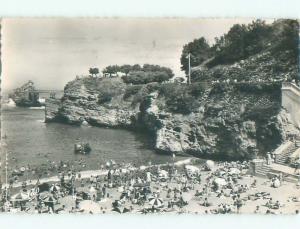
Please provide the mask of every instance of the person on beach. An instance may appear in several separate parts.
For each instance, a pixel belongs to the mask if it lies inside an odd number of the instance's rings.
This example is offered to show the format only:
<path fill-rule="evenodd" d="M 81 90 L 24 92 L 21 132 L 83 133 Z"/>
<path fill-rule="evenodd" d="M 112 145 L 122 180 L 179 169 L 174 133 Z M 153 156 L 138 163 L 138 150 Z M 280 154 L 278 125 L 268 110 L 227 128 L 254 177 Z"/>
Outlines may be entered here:
<path fill-rule="evenodd" d="M 240 210 L 243 205 L 242 198 L 241 200 L 240 195 L 237 195 L 237 197 L 234 204 L 235 205 L 237 210 L 237 214 L 241 213 L 240 212 Z"/>
<path fill-rule="evenodd" d="M 298 174 L 300 169 L 300 154 L 298 158 L 298 159 L 295 163 L 295 167 L 294 174 Z"/>
<path fill-rule="evenodd" d="M 271 165 L 272 161 L 272 158 L 270 153 L 268 152 L 267 151 L 266 157 L 267 161 L 267 165 Z"/>

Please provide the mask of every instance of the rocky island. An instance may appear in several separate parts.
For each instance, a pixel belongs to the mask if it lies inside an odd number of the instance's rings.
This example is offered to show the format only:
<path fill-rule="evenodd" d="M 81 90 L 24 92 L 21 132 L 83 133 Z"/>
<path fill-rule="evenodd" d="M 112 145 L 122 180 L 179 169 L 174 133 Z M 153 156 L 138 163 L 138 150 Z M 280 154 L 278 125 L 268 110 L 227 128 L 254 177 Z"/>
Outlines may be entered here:
<path fill-rule="evenodd" d="M 196 40 L 186 45 L 183 50 L 183 57 L 189 52 L 196 61 L 192 63 L 192 83 L 188 84 L 171 81 L 172 73 L 166 68 L 152 65 L 121 67 L 124 74 L 121 78 L 110 68 L 105 69 L 108 77 L 98 77 L 92 74 L 86 77 L 79 77 L 65 85 L 63 99 L 48 99 L 46 103 L 45 122 L 61 122 L 77 125 L 85 123 L 95 126 L 102 126 L 116 128 L 125 128 L 137 131 L 147 131 L 155 141 L 155 149 L 162 152 L 194 155 L 199 157 L 225 159 L 251 159 L 274 150 L 282 143 L 292 136 L 299 135 L 299 127 L 294 123 L 288 110 L 282 107 L 282 82 L 298 82 L 298 56 L 294 54 L 298 47 L 298 23 L 293 20 L 279 20 L 268 26 L 259 20 L 246 27 L 238 25 L 232 27 L 230 31 L 219 39 L 214 46 L 210 47 L 202 40 Z M 192 49 L 194 42 L 199 42 L 207 48 L 207 53 L 203 53 L 203 47 L 199 50 Z M 247 36 L 251 37 L 256 30 L 263 30 L 261 37 L 256 37 L 248 43 Z M 182 58 L 182 63 L 184 71 L 186 60 Z M 243 50 L 238 50 L 234 48 L 235 43 Z M 239 37 L 233 37 L 237 29 Z M 245 44 L 240 46 L 241 39 Z M 294 32 L 294 36 L 289 35 Z M 240 37 L 244 33 L 244 37 Z"/>
<path fill-rule="evenodd" d="M 33 82 L 32 81 L 28 81 L 28 82 L 24 84 L 20 87 L 15 89 L 9 96 L 15 103 L 17 106 L 24 107 L 38 107 L 42 105 L 39 100 L 39 94 L 35 87 Z"/>

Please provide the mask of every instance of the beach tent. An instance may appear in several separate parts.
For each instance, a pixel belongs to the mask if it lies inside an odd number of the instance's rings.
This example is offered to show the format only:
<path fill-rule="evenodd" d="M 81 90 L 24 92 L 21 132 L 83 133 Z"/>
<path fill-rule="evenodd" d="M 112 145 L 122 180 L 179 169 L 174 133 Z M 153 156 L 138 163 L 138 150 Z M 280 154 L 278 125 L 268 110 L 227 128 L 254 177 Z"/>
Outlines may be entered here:
<path fill-rule="evenodd" d="M 212 170 L 214 169 L 215 165 L 215 163 L 211 160 L 207 160 L 205 164 L 206 169 L 211 171 Z"/>
<path fill-rule="evenodd" d="M 29 199 L 29 195 L 26 193 L 24 192 L 20 192 L 16 194 L 11 197 L 11 201 L 15 202 L 19 202 L 28 201 Z"/>

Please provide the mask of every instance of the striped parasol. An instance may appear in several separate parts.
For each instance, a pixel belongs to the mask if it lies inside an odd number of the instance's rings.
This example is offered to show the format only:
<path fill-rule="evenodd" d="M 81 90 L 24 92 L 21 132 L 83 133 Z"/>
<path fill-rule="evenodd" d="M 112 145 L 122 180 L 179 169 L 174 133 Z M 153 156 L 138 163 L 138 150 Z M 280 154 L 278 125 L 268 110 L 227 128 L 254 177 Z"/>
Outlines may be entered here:
<path fill-rule="evenodd" d="M 42 199 L 45 203 L 55 203 L 57 201 L 52 194 L 48 193 L 44 195 Z"/>
<path fill-rule="evenodd" d="M 53 192 L 59 192 L 60 190 L 60 186 L 58 184 L 54 184 L 50 187 L 50 191 Z"/>
<path fill-rule="evenodd" d="M 155 207 L 159 207 L 163 206 L 163 200 L 160 198 L 156 196 L 150 196 L 148 199 L 150 204 Z"/>
<path fill-rule="evenodd" d="M 118 206 L 120 207 L 116 207 L 112 209 L 112 211 L 120 213 L 120 214 L 129 212 L 130 210 L 127 208 L 123 206 Z"/>

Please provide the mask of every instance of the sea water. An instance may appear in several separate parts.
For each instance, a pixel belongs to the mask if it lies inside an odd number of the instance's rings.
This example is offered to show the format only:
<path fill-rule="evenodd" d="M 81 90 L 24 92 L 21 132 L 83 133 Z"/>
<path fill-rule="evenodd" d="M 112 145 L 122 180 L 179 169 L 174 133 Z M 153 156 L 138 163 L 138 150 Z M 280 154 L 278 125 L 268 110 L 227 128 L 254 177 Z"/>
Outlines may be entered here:
<path fill-rule="evenodd" d="M 113 160 L 117 163 L 131 163 L 137 165 L 159 164 L 173 161 L 171 155 L 158 154 L 153 149 L 153 139 L 147 135 L 139 133 L 135 133 L 127 130 L 103 128 L 87 126 L 74 126 L 58 123 L 44 123 L 44 109 L 33 109 L 10 106 L 2 106 L 2 135 L 5 139 L 5 151 L 8 152 L 9 167 L 11 170 L 23 166 L 36 166 L 49 163 L 56 163 L 62 160 L 71 163 L 83 159 L 86 165 L 85 170 L 99 169 L 101 164 L 105 164 L 109 160 Z M 74 154 L 74 144 L 80 142 L 89 143 L 92 149 L 91 153 L 87 155 Z"/>

